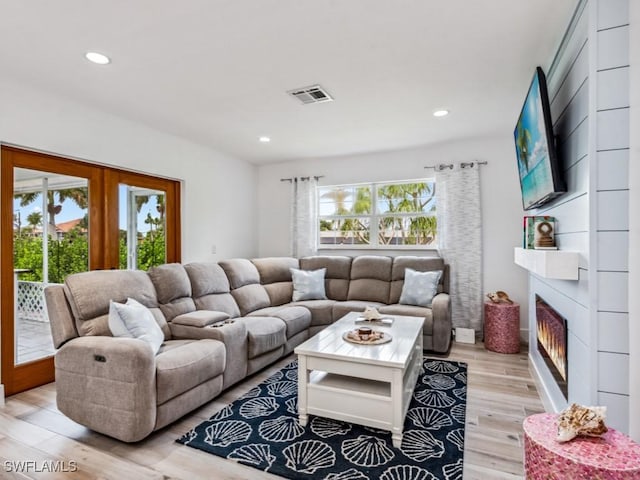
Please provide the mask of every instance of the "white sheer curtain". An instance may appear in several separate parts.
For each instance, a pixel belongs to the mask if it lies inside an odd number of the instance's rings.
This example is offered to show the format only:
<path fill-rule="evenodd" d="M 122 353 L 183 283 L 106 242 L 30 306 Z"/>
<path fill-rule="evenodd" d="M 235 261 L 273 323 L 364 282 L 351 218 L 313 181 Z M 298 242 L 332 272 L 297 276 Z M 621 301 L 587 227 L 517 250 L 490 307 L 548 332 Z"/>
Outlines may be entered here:
<path fill-rule="evenodd" d="M 482 288 L 482 262 L 480 188 L 479 167 L 476 162 L 472 167 L 462 168 L 456 165 L 453 169 L 436 170 L 437 208 L 438 242 L 440 254 L 450 266 L 450 293 L 452 305 L 452 319 L 453 327 L 473 328 L 476 332 L 476 336 L 481 336 L 483 331 L 482 318 L 483 299 Z"/>
<path fill-rule="evenodd" d="M 315 254 L 317 250 L 317 229 L 318 225 L 316 192 L 317 182 L 317 178 L 313 177 L 295 177 L 291 183 L 292 195 L 291 212 L 291 251 L 293 256 L 298 258 Z"/>

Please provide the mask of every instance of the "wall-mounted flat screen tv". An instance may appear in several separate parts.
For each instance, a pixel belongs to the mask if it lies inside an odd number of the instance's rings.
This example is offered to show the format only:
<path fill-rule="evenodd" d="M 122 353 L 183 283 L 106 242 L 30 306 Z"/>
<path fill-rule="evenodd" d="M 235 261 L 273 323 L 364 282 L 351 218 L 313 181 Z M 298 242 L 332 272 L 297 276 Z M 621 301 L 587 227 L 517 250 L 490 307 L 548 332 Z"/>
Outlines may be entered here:
<path fill-rule="evenodd" d="M 556 150 L 545 76 L 541 68 L 537 67 L 514 131 L 514 135 L 523 206 L 524 211 L 537 208 L 561 195 L 566 192 L 566 185 L 563 178 Z"/>

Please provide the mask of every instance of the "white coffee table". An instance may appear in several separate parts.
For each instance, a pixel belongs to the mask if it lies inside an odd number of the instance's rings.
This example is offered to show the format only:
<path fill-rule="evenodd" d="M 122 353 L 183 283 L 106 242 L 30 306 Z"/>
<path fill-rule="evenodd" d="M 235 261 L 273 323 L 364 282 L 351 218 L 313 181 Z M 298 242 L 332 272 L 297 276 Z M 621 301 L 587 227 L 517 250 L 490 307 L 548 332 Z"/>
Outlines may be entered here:
<path fill-rule="evenodd" d="M 361 345 L 348 342 L 342 338 L 343 333 L 357 327 L 355 321 L 362 313 L 354 312 L 347 315 L 297 347 L 294 352 L 298 355 L 298 411 L 300 424 L 305 426 L 311 414 L 391 431 L 393 444 L 396 448 L 401 445 L 404 420 L 421 367 L 423 351 L 422 332 L 424 319 L 420 317 L 395 316 L 392 326 L 371 326 L 392 335 L 393 341 L 378 345 Z"/>

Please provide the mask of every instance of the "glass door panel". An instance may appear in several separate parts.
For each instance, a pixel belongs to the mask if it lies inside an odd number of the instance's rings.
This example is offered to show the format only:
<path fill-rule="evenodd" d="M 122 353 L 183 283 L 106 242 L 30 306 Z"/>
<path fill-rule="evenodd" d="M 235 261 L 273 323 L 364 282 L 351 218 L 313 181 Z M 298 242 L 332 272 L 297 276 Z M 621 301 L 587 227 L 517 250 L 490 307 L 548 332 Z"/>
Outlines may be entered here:
<path fill-rule="evenodd" d="M 88 270 L 89 266 L 89 192 L 88 179 L 16 167 L 13 176 L 13 249 L 14 291 L 14 361 L 16 365 L 48 357 L 54 353 L 44 296 L 44 287 L 50 284 L 62 283 L 67 275 Z"/>
<path fill-rule="evenodd" d="M 164 191 L 123 184 L 119 184 L 118 190 L 119 202 L 119 268 L 146 270 L 151 267 L 166 263 L 166 240 L 165 201 L 166 195 Z"/>

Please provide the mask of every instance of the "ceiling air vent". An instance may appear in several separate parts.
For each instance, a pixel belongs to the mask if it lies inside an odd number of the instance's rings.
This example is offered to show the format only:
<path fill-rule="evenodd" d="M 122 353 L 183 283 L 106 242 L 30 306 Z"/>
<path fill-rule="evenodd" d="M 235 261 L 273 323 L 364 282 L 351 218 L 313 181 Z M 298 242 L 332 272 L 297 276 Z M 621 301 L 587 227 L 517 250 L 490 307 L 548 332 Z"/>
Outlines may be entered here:
<path fill-rule="evenodd" d="M 312 86 L 299 88 L 288 91 L 287 93 L 293 97 L 298 99 L 301 103 L 306 104 L 317 103 L 324 102 L 333 101 L 333 98 L 319 85 L 314 85 Z"/>

